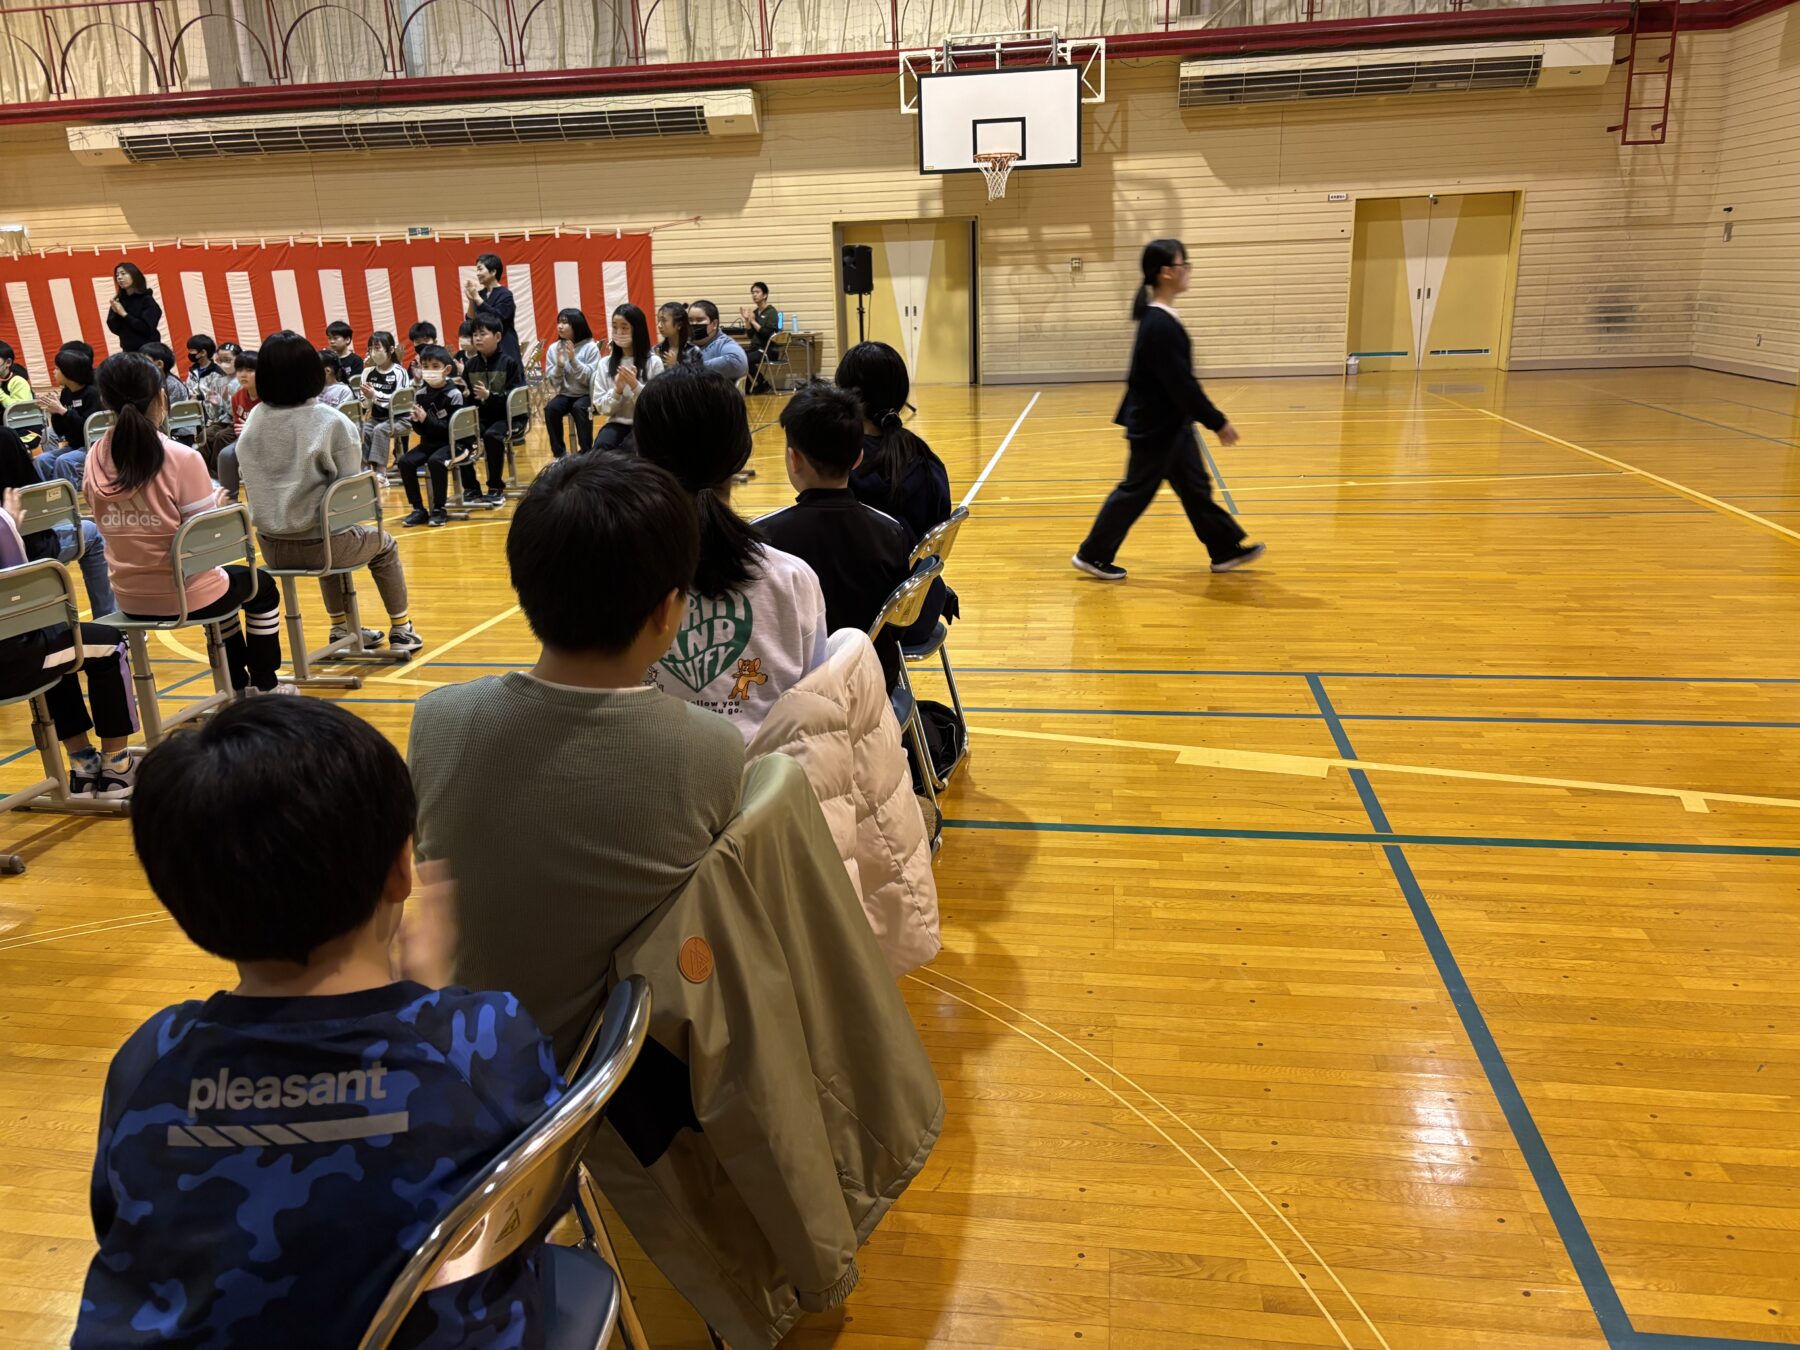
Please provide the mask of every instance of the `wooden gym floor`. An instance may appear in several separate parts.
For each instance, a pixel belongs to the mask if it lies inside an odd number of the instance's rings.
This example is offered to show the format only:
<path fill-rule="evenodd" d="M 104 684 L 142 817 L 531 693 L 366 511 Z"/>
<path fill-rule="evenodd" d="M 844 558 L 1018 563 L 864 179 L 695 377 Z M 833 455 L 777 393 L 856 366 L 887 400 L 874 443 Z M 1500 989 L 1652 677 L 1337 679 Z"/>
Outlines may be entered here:
<path fill-rule="evenodd" d="M 796 1346 L 1214 1347 L 1664 1347 L 1800 1343 L 1800 669 L 1790 664 L 1800 605 L 1800 423 L 1792 389 L 1695 370 L 1219 382 L 1245 442 L 1216 456 L 1228 498 L 1271 553 L 1258 570 L 1212 577 L 1172 498 L 1162 497 L 1125 546 L 1123 587 L 1080 579 L 1066 561 L 1122 460 L 1111 386 L 921 390 L 919 421 L 962 493 L 989 467 L 949 571 L 967 614 L 950 643 L 975 731 L 975 757 L 946 802 L 950 825 L 939 867 L 945 954 L 904 985 L 950 1100 L 942 1144 L 865 1253 L 863 1283 L 844 1310 L 795 1334 Z M 0 1344 L 43 1346 L 66 1338 L 90 1244 L 86 1194 L 97 1100 L 110 1051 L 157 1006 L 215 989 L 227 970 L 188 948 L 144 890 L 123 823 L 15 815 L 0 822 L 32 870 L 0 884 Z M 530 661 L 533 648 L 505 581 L 502 520 L 402 534 L 425 656 L 346 699 L 401 743 L 422 689 Z M 627 1269 L 657 1347 L 704 1345 L 698 1323 L 640 1260 Z M 778 444 L 763 436 L 745 510 L 786 501 Z M 186 637 L 158 649 L 171 699 L 202 687 Z M 26 744 L 21 716 L 6 710 L 0 753 Z M 29 775 L 23 749 L 0 774 Z"/>

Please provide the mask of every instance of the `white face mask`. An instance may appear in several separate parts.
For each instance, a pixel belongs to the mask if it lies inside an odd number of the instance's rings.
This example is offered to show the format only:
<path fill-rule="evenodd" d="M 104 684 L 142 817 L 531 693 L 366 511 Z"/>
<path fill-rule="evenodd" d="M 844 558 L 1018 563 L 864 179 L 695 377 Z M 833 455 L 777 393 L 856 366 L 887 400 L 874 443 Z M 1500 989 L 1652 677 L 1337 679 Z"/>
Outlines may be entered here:
<path fill-rule="evenodd" d="M 426 369 L 421 372 L 422 378 L 426 384 L 434 388 L 442 386 L 446 379 L 446 372 L 441 369 Z"/>

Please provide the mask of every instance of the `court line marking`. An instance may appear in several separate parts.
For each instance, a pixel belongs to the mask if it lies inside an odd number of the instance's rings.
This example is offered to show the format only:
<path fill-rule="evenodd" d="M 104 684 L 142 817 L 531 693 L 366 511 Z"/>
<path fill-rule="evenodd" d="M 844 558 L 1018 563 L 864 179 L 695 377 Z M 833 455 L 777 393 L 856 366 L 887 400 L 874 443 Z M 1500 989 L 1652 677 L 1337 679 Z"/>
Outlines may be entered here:
<path fill-rule="evenodd" d="M 944 828 L 1022 832 L 1255 841 L 1372 844 L 1402 843 L 1438 847 L 1509 848 L 1560 851 L 1748 857 L 1800 858 L 1800 847 L 1769 844 L 1728 844 L 1685 842 L 1400 833 L 1383 834 L 1354 831 L 1324 831 L 1102 823 L 987 820 L 945 818 Z"/>
<path fill-rule="evenodd" d="M 1238 513 L 1232 492 L 1229 488 L 1205 439 L 1196 432 L 1195 436 L 1200 448 L 1205 465 L 1220 493 L 1226 507 L 1234 516 Z"/>
<path fill-rule="evenodd" d="M 1710 802 L 1800 809 L 1800 799 L 1506 773 L 1258 751 L 1096 737 L 971 725 L 969 732 L 1032 741 L 1149 750 L 1176 754 L 1177 765 L 1277 774 L 1324 779 L 1334 767 L 1350 771 L 1352 779 L 1368 771 L 1674 799 L 1691 813 L 1708 813 Z"/>
<path fill-rule="evenodd" d="M 0 950 L 30 938 L 73 933 L 77 930 L 106 926 L 125 920 L 154 917 L 166 914 L 166 910 L 144 911 L 47 929 L 30 929 L 10 937 L 0 938 Z"/>
<path fill-rule="evenodd" d="M 1044 1041 L 992 1012 L 953 992 L 911 973 L 905 978 L 996 1022 L 1058 1059 L 1087 1082 L 1100 1089 L 1135 1116 L 1199 1171 L 1221 1196 L 1225 1198 L 1251 1228 L 1267 1245 L 1313 1302 L 1346 1350 L 1355 1350 L 1352 1342 L 1326 1307 L 1311 1282 L 1304 1277 L 1281 1247 L 1229 1189 L 1179 1142 L 1116 1089 L 1083 1070 L 1081 1066 Z"/>
<path fill-rule="evenodd" d="M 0 948 L 1 953 L 44 943 L 55 942 L 91 936 L 163 922 L 170 917 L 166 913 L 152 918 L 141 919 L 131 922 L 119 922 L 106 927 L 93 929 L 85 932 L 57 934 L 14 943 Z"/>
<path fill-rule="evenodd" d="M 1746 729 L 1800 729 L 1800 720 L 1567 717 L 1562 716 L 1382 713 L 1339 713 L 1340 720 L 1406 724 L 1489 724 L 1510 726 L 1559 725 L 1606 727 L 1668 727 Z M 1320 721 L 1316 712 L 1299 711 L 1209 710 L 1050 707 L 1046 706 L 982 706 L 965 704 L 964 712 L 991 715 L 1033 715 L 1042 716 L 1277 720 Z"/>
<path fill-rule="evenodd" d="M 1581 386 L 1614 399 L 1718 429 L 1790 448 L 1800 449 L 1800 441 L 1764 434 L 1634 398 L 1590 384 Z M 1791 413 L 1736 402 L 1734 406 L 1744 407 L 1780 418 L 1792 420 Z M 1706 400 L 1702 401 L 1735 402 L 1730 400 Z"/>
<path fill-rule="evenodd" d="M 1382 851 L 1442 983 L 1549 1214 L 1602 1331 L 1610 1343 L 1632 1332 L 1630 1320 L 1581 1216 L 1438 921 L 1401 847 L 1389 842 Z M 1308 676 L 1309 688 L 1342 756 L 1354 762 L 1357 754 L 1318 676 Z M 1351 770 L 1370 826 L 1379 834 L 1391 834 L 1390 823 L 1366 774 Z"/>
<path fill-rule="evenodd" d="M 1416 479 L 1364 479 L 1323 482 L 1322 481 L 1243 487 L 1236 489 L 1238 493 L 1251 494 L 1322 489 L 1386 487 L 1419 485 Z M 1541 479 L 1608 478 L 1626 475 L 1611 470 L 1571 474 L 1558 473 L 1524 474 L 1430 480 L 1429 485 L 1477 484 Z M 1092 501 L 1092 494 L 1081 496 L 1066 496 L 1031 498 L 1001 497 L 1002 502 L 1019 505 L 1055 504 Z M 1222 496 L 1230 497 L 1218 475 L 1214 464 L 1213 476 L 1219 483 Z M 1625 500 L 1648 500 L 1652 498 L 1631 497 Z M 1575 501 L 1595 500 L 1590 498 L 1570 498 Z"/>
<path fill-rule="evenodd" d="M 1041 397 L 1042 390 L 1034 393 L 959 505 L 959 507 L 969 507 L 1006 452 L 1023 423 Z"/>
<path fill-rule="evenodd" d="M 1179 1124 L 1213 1155 L 1226 1170 L 1239 1176 L 1273 1217 L 1289 1230 L 1343 1294 L 1385 1350 L 1390 1350 L 1384 1336 L 1332 1267 L 1316 1250 L 1287 1215 L 1283 1213 L 1242 1167 L 1235 1163 L 1188 1121 L 1122 1071 L 1050 1024 L 982 989 L 934 968 L 926 968 L 930 975 L 974 992 L 1023 1020 L 1037 1026 L 1125 1083 Z"/>
<path fill-rule="evenodd" d="M 175 639 L 171 631 L 164 629 L 153 629 L 153 634 L 162 644 L 189 662 L 210 667 L 210 662 L 205 655 L 195 652 Z"/>
<path fill-rule="evenodd" d="M 510 618 L 520 613 L 520 606 L 516 604 L 507 607 L 495 615 L 428 651 L 422 656 L 390 673 L 384 673 L 373 677 L 374 681 L 416 684 L 420 681 L 404 679 L 407 672 L 415 671 L 428 664 L 438 657 Z"/>
<path fill-rule="evenodd" d="M 1682 496 L 1743 519 L 1800 543 L 1800 533 L 1771 521 L 1764 517 L 1623 461 L 1590 449 L 1486 409 L 1469 409 L 1491 419 L 1505 424 L 1550 443 L 1558 445 L 1588 457 L 1614 466 L 1623 472 L 1658 484 Z M 1430 394 L 1461 407 L 1465 406 L 1440 394 Z"/>

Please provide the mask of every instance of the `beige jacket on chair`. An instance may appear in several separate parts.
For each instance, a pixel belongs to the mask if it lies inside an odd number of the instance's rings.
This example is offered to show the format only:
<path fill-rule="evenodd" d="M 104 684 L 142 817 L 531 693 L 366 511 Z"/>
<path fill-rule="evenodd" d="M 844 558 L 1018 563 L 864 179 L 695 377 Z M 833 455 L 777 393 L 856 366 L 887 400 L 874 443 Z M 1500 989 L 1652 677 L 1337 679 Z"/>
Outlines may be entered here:
<path fill-rule="evenodd" d="M 746 770 L 742 807 L 681 892 L 665 903 L 615 951 L 613 979 L 641 973 L 651 983 L 652 1039 L 631 1078 L 656 1058 L 662 1076 L 621 1087 L 586 1158 L 599 1186 L 660 1271 L 735 1350 L 773 1347 L 805 1312 L 832 1308 L 847 1298 L 859 1278 L 855 1253 L 925 1163 L 941 1129 L 945 1104 L 926 1051 L 845 876 L 813 792 L 793 759 L 771 754 Z M 641 1161 L 647 1119 L 653 1123 L 649 1161 Z"/>
<path fill-rule="evenodd" d="M 896 978 L 933 960 L 941 948 L 938 906 L 928 834 L 912 787 L 909 766 L 887 695 L 882 667 L 866 634 L 846 628 L 830 635 L 828 661 L 778 698 L 746 751 L 750 761 L 777 751 L 799 761 L 818 798 L 840 854 L 892 973 Z"/>

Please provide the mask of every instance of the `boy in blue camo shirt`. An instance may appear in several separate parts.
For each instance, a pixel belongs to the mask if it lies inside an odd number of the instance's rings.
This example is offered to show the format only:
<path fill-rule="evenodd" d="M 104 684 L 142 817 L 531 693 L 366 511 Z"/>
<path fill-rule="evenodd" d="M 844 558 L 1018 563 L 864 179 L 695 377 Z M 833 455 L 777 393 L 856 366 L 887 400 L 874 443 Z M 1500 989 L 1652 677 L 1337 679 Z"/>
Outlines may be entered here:
<path fill-rule="evenodd" d="M 133 808 L 133 839 L 153 890 L 194 943 L 238 965 L 236 988 L 158 1012 L 126 1042 L 109 1068 L 90 1200 L 100 1250 L 89 1267 L 72 1346 L 353 1347 L 409 1254 L 471 1178 L 559 1098 L 561 1087 L 549 1043 L 511 995 L 431 988 L 394 976 L 390 955 L 411 888 L 415 798 L 404 760 L 376 729 L 329 702 L 290 698 L 241 702 L 159 745 L 141 763 Z M 409 1316 L 398 1344 L 532 1348 L 543 1344 L 542 1292 L 532 1245 L 491 1271 L 428 1293 Z"/>

